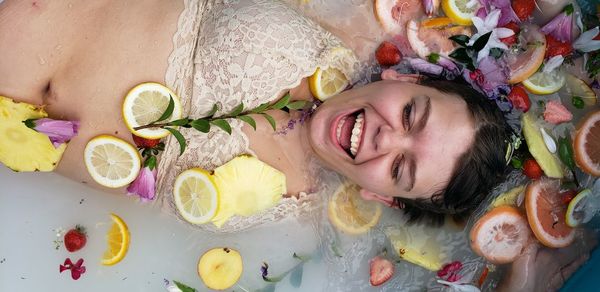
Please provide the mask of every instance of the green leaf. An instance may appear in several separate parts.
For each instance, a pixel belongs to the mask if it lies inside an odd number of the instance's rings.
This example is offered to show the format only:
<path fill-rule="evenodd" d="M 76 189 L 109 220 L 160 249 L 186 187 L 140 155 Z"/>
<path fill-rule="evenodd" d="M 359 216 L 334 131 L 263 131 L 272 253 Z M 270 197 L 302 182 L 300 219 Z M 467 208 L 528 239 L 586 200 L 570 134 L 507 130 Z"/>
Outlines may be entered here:
<path fill-rule="evenodd" d="M 490 37 L 492 32 L 489 32 L 479 37 L 472 46 L 474 50 L 478 52 L 485 47 Z"/>
<path fill-rule="evenodd" d="M 195 119 L 197 120 L 193 120 L 190 124 L 193 128 L 199 131 L 204 133 L 208 133 L 210 130 L 210 124 L 208 120 L 202 119 Z"/>
<path fill-rule="evenodd" d="M 182 134 L 177 130 L 173 128 L 165 127 L 164 129 L 168 130 L 171 134 L 173 134 L 179 143 L 180 145 L 180 153 L 179 155 L 183 154 L 186 148 L 186 141 Z"/>
<path fill-rule="evenodd" d="M 287 108 L 293 110 L 297 110 L 302 109 L 309 103 L 306 101 L 295 101 L 286 105 Z"/>
<path fill-rule="evenodd" d="M 218 108 L 217 104 L 214 104 L 212 109 L 204 116 L 209 117 L 211 117 L 217 112 Z"/>
<path fill-rule="evenodd" d="M 172 126 L 183 126 L 187 124 L 192 120 L 188 118 L 184 118 L 182 119 L 181 119 L 169 122 L 169 125 Z"/>
<path fill-rule="evenodd" d="M 247 115 L 245 115 L 241 116 L 235 117 L 245 122 L 251 126 L 255 131 L 256 129 L 256 121 L 251 117 Z"/>
<path fill-rule="evenodd" d="M 436 53 L 431 53 L 433 54 L 428 55 L 427 59 L 430 63 L 437 64 L 440 57 L 440 55 Z"/>
<path fill-rule="evenodd" d="M 472 60 L 468 54 L 466 49 L 464 48 L 459 48 L 455 50 L 448 56 L 450 57 L 461 63 L 467 63 L 472 62 Z"/>
<path fill-rule="evenodd" d="M 288 93 L 273 105 L 272 104 L 271 109 L 281 109 L 285 107 L 289 102 L 291 97 L 289 93 Z"/>
<path fill-rule="evenodd" d="M 264 117 L 269 123 L 272 127 L 275 132 L 276 130 L 276 123 L 273 117 L 265 113 L 262 114 Z"/>
<path fill-rule="evenodd" d="M 38 120 L 36 119 L 28 119 L 24 121 L 23 122 L 28 128 L 36 130 L 35 129 L 35 125 L 36 127 L 35 120 Z"/>
<path fill-rule="evenodd" d="M 269 105 L 268 101 L 267 103 L 264 103 L 260 105 L 256 108 L 251 111 L 253 113 L 261 113 L 266 110 L 269 106 Z"/>
<path fill-rule="evenodd" d="M 178 288 L 183 292 L 197 292 L 197 290 L 186 285 L 177 281 L 173 280 L 173 281 Z"/>
<path fill-rule="evenodd" d="M 161 116 L 161 117 L 152 123 L 155 123 L 166 120 L 167 119 L 172 115 L 174 108 L 174 101 L 172 96 L 170 95 L 169 94 L 170 101 L 169 99 L 169 103 L 166 109 Z"/>
<path fill-rule="evenodd" d="M 466 35 L 454 35 L 448 38 L 453 41 L 459 45 L 463 47 L 466 47 L 470 39 L 470 37 Z"/>
<path fill-rule="evenodd" d="M 489 52 L 489 55 L 496 59 L 499 59 L 503 54 L 504 52 L 505 51 L 499 48 L 491 48 Z"/>
<path fill-rule="evenodd" d="M 563 11 L 567 14 L 565 15 L 571 15 L 574 11 L 574 9 L 573 4 L 570 4 L 566 6 Z"/>
<path fill-rule="evenodd" d="M 155 156 L 151 156 L 145 161 L 144 166 L 150 168 L 148 169 L 153 170 L 156 166 L 157 161 Z"/>
<path fill-rule="evenodd" d="M 232 112 L 228 115 L 233 117 L 237 116 L 243 112 L 244 108 L 243 101 L 241 104 L 234 108 Z"/>
<path fill-rule="evenodd" d="M 226 132 L 227 132 L 230 136 L 232 131 L 231 127 L 227 121 L 223 119 L 216 119 L 218 120 L 214 120 L 210 121 L 210 123 L 220 128 Z"/>

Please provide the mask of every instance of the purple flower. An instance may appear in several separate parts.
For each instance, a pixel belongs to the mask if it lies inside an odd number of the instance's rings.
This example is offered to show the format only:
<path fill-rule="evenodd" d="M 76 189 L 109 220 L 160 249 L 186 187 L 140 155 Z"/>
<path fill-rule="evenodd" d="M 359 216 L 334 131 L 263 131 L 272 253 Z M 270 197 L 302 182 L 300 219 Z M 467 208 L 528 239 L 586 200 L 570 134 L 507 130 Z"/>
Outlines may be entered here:
<path fill-rule="evenodd" d="M 131 183 L 127 189 L 128 195 L 138 195 L 143 203 L 154 199 L 155 197 L 156 181 L 157 177 L 156 162 L 156 158 L 152 156 L 146 160 L 145 165 L 140 171 L 136 179 Z"/>
<path fill-rule="evenodd" d="M 263 262 L 263 264 L 260 269 L 261 271 L 261 275 L 263 279 L 263 280 L 267 281 L 268 279 L 268 271 L 269 265 L 265 262 Z"/>
<path fill-rule="evenodd" d="M 500 94 L 507 91 L 507 82 L 506 84 L 508 73 L 507 66 L 500 61 L 493 58 L 493 57 L 488 56 L 479 61 L 478 68 L 474 71 L 470 71 L 466 69 L 463 72 L 463 77 L 472 87 L 481 92 L 489 98 L 493 99 L 497 99 Z"/>
<path fill-rule="evenodd" d="M 572 37 L 573 17 L 573 13 L 574 9 L 572 4 L 568 4 L 563 10 L 563 11 L 553 18 L 553 19 L 540 29 L 541 32 L 547 35 L 549 34 L 558 40 L 562 42 L 566 42 L 571 43 Z"/>
<path fill-rule="evenodd" d="M 55 120 L 47 118 L 40 119 L 31 119 L 24 122 L 26 126 L 38 132 L 48 136 L 54 147 L 57 148 L 63 143 L 67 142 L 78 133 L 79 125 L 79 121 L 71 121 Z"/>
<path fill-rule="evenodd" d="M 405 58 L 413 69 L 421 73 L 431 74 L 434 75 L 438 76 L 443 72 L 444 68 L 443 66 L 435 64 L 419 58 Z"/>
<path fill-rule="evenodd" d="M 422 1 L 424 8 L 425 11 L 428 16 L 431 16 L 436 13 L 439 7 L 440 1 L 438 0 L 422 0 Z"/>
<path fill-rule="evenodd" d="M 512 8 L 511 1 L 509 0 L 479 0 L 480 4 L 484 6 L 477 11 L 476 16 L 483 19 L 487 14 L 496 9 L 499 9 L 501 13 L 498 22 L 498 26 L 503 26 L 511 22 L 515 22 L 519 24 L 520 20 Z"/>

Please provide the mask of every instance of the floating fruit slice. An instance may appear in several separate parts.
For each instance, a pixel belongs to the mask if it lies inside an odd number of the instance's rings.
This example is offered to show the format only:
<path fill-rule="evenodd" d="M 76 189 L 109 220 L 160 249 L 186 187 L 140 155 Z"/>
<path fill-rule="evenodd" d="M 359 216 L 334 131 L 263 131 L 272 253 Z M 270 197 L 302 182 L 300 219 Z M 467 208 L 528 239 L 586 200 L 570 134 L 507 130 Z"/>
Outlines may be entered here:
<path fill-rule="evenodd" d="M 565 75 L 562 70 L 554 70 L 550 72 L 545 72 L 541 71 L 534 74 L 530 77 L 523 81 L 523 85 L 532 93 L 540 95 L 545 95 L 554 93 L 558 91 L 565 85 L 566 81 Z"/>
<path fill-rule="evenodd" d="M 251 156 L 243 155 L 235 158 L 214 170 L 215 183 L 219 190 L 219 210 L 212 221 L 217 227 L 222 226 L 232 215 L 250 216 L 268 209 L 276 205 L 287 192 L 286 185 L 286 176 L 281 172 L 256 158 Z"/>
<path fill-rule="evenodd" d="M 375 0 L 374 7 L 375 17 L 386 32 L 390 34 L 395 35 L 403 33 L 408 21 L 414 19 L 420 19 L 424 14 L 421 1 L 419 0 Z"/>
<path fill-rule="evenodd" d="M 136 148 L 127 142 L 115 137 L 107 135 L 100 135 L 90 140 L 87 144 L 84 151 L 84 160 L 88 172 L 97 183 L 106 187 L 113 188 L 117 188 L 125 186 L 134 181 L 140 171 L 141 163 L 141 158 Z"/>
<path fill-rule="evenodd" d="M 566 213 L 566 222 L 568 226 L 572 227 L 576 227 L 580 225 L 588 222 L 592 219 L 595 212 L 589 208 L 591 208 L 590 204 L 592 199 L 599 199 L 597 198 L 592 198 L 592 193 L 590 189 L 584 189 L 571 200 L 568 206 Z"/>
<path fill-rule="evenodd" d="M 412 20 L 407 23 L 407 38 L 411 47 L 419 57 L 426 59 L 430 54 L 435 53 L 447 57 L 455 48 L 455 44 L 448 38 L 452 36 L 460 34 L 467 35 L 471 35 L 471 31 L 468 27 L 460 26 L 441 28 L 430 28 L 424 27 L 416 21 Z"/>
<path fill-rule="evenodd" d="M 555 180 L 541 179 L 530 183 L 526 188 L 525 203 L 529 224 L 537 239 L 543 244 L 549 247 L 556 248 L 565 247 L 572 243 L 575 237 L 575 233 L 574 229 L 568 226 L 565 221 L 565 217 L 567 208 L 562 202 L 561 196 L 559 192 L 559 181 Z"/>
<path fill-rule="evenodd" d="M 158 83 L 149 82 L 140 84 L 129 91 L 124 100 L 122 110 L 125 123 L 131 132 L 137 136 L 149 139 L 158 139 L 168 135 L 169 131 L 159 128 L 148 128 L 135 131 L 133 128 L 150 124 L 158 120 L 168 107 L 171 96 L 174 102 L 174 106 L 172 114 L 165 122 L 180 119 L 182 114 L 182 108 L 179 97 L 172 91 L 163 85 Z"/>
<path fill-rule="evenodd" d="M 174 187 L 174 199 L 176 207 L 182 217 L 187 221 L 193 224 L 201 224 L 209 222 L 215 215 L 218 209 L 219 191 L 214 182 L 214 178 L 206 171 L 198 168 L 194 168 L 182 172 L 176 179 Z"/>
<path fill-rule="evenodd" d="M 530 241 L 531 235 L 527 221 L 523 215 L 516 208 L 509 206 L 500 206 L 491 210 L 478 220 L 473 227 L 470 233 L 470 243 L 473 250 L 478 254 L 493 263 L 498 264 L 510 263 L 520 256 Z"/>
<path fill-rule="evenodd" d="M 532 25 L 526 25 L 521 28 L 520 36 L 524 38 L 525 43 L 521 48 L 526 50 L 524 51 L 519 50 L 519 52 L 515 54 L 506 54 L 508 62 L 508 66 L 510 71 L 508 83 L 515 84 L 524 81 L 538 71 L 539 67 L 543 63 L 546 49 L 546 37 L 539 31 L 539 27 Z"/>
<path fill-rule="evenodd" d="M 125 256 L 128 250 L 130 242 L 130 236 L 129 232 L 128 227 L 124 221 L 118 216 L 114 214 L 111 214 L 111 218 L 113 223 L 110 229 L 107 234 L 107 249 L 104 253 L 101 263 L 104 265 L 113 265 L 121 261 Z"/>
<path fill-rule="evenodd" d="M 538 125 L 535 120 L 535 116 L 531 111 L 522 115 L 521 119 L 523 132 L 529 151 L 538 163 L 546 175 L 553 178 L 562 178 L 564 174 L 563 168 L 558 157 L 550 152 L 546 146 Z"/>
<path fill-rule="evenodd" d="M 571 98 L 573 96 L 578 96 L 584 101 L 585 105 L 592 106 L 597 103 L 597 98 L 595 93 L 586 82 L 573 75 L 574 74 L 566 73 L 566 82 L 565 86 Z"/>
<path fill-rule="evenodd" d="M 452 20 L 450 18 L 446 17 L 439 17 L 435 18 L 429 18 L 424 20 L 420 22 L 420 27 L 425 28 L 439 28 L 448 26 L 452 24 Z"/>
<path fill-rule="evenodd" d="M 452 19 L 454 23 L 461 25 L 472 25 L 472 17 L 474 17 L 476 12 L 480 8 L 479 2 L 475 1 L 463 0 L 442 0 L 442 8 L 444 12 L 448 17 Z M 477 4 L 470 6 L 467 4 L 472 2 Z"/>
<path fill-rule="evenodd" d="M 218 290 L 224 290 L 233 286 L 240 279 L 243 269 L 243 264 L 241 255 L 235 250 L 225 247 L 223 248 L 215 248 L 208 251 L 202 255 L 198 263 L 198 274 L 206 286 L 211 289 Z"/>
<path fill-rule="evenodd" d="M 523 194 L 525 187 L 524 185 L 520 185 L 502 194 L 495 198 L 488 208 L 488 210 L 504 205 L 512 206 L 514 207 L 518 207 L 520 203 L 519 201 L 519 197 Z"/>
<path fill-rule="evenodd" d="M 344 232 L 351 234 L 360 234 L 365 232 L 378 223 L 382 212 L 380 203 L 373 201 L 366 201 L 360 196 L 359 187 L 354 184 L 346 183 L 338 188 L 328 203 L 328 212 L 329 218 L 333 225 Z"/>
<path fill-rule="evenodd" d="M 425 225 L 426 224 L 397 224 L 392 227 L 385 228 L 385 232 L 398 256 L 404 260 L 417 265 L 431 271 L 436 271 L 442 268 L 442 264 L 448 260 L 445 253 L 441 249 L 438 239 L 439 233 L 439 228 Z"/>
<path fill-rule="evenodd" d="M 595 176 L 600 176 L 600 109 L 590 114 L 579 124 L 574 141 L 574 154 L 577 165 L 584 171 Z"/>
<path fill-rule="evenodd" d="M 324 70 L 318 67 L 313 75 L 309 77 L 309 87 L 313 96 L 322 101 L 323 101 L 343 91 L 349 84 L 349 82 L 345 75 L 339 70 L 332 67 L 330 67 Z"/>

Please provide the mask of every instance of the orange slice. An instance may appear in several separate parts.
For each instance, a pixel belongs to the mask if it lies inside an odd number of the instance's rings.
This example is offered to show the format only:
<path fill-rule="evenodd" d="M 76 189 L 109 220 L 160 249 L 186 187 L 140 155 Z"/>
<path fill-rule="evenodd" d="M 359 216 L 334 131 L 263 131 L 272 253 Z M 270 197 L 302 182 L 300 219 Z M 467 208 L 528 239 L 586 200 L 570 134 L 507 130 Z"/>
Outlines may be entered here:
<path fill-rule="evenodd" d="M 128 227 L 124 221 L 118 216 L 114 214 L 111 214 L 111 218 L 113 222 L 111 228 L 107 234 L 107 239 L 108 247 L 103 256 L 101 263 L 104 265 L 113 265 L 119 262 L 124 258 L 127 253 L 129 247 L 130 239 L 130 235 Z"/>
<path fill-rule="evenodd" d="M 452 21 L 450 18 L 446 17 L 438 17 L 436 18 L 430 18 L 422 21 L 421 23 L 421 27 L 426 28 L 437 28 L 449 26 L 451 23 L 452 25 Z"/>
<path fill-rule="evenodd" d="M 525 217 L 515 207 L 504 205 L 493 209 L 478 220 L 471 230 L 470 235 L 470 241 L 472 249 L 478 254 L 493 263 L 498 264 L 510 263 L 520 256 L 530 241 L 531 237 L 531 233 Z"/>
<path fill-rule="evenodd" d="M 568 226 L 565 219 L 567 208 L 563 202 L 559 190 L 560 181 L 556 180 L 541 179 L 533 182 L 528 185 L 526 189 L 525 203 L 529 224 L 537 239 L 543 244 L 549 247 L 556 248 L 565 247 L 573 242 L 575 235 L 574 229 Z"/>
<path fill-rule="evenodd" d="M 577 165 L 584 171 L 595 176 L 600 176 L 600 109 L 590 114 L 579 124 L 574 142 L 574 154 Z"/>
<path fill-rule="evenodd" d="M 538 71 L 539 68 L 543 62 L 546 49 L 546 40 L 544 35 L 539 31 L 539 27 L 532 25 L 525 25 L 522 29 L 520 35 L 525 38 L 526 44 L 523 48 L 527 49 L 516 54 L 507 54 L 508 65 L 510 71 L 508 83 L 515 84 L 524 81 Z"/>

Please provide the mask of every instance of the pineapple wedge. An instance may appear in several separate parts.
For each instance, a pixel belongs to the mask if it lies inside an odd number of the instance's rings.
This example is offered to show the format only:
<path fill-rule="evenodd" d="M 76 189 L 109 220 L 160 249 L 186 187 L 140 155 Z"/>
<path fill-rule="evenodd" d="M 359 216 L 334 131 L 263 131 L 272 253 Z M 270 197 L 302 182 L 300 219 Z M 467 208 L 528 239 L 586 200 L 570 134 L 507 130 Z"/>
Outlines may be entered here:
<path fill-rule="evenodd" d="M 439 232 L 439 228 L 430 227 L 422 224 L 407 225 L 390 227 L 385 229 L 385 233 L 389 239 L 396 253 L 403 259 L 407 261 L 420 266 L 431 271 L 436 271 L 441 269 L 442 265 L 446 260 L 446 254 L 441 251 L 440 244 L 436 239 Z"/>
<path fill-rule="evenodd" d="M 219 201 L 219 209 L 215 217 L 211 220 L 215 226 L 220 227 L 231 217 L 235 215 L 248 216 L 258 213 L 274 206 L 282 199 L 282 195 L 287 192 L 286 185 L 286 178 L 284 174 L 256 158 L 244 155 L 235 158 L 214 170 L 214 175 L 215 183 L 220 192 Z"/>
<path fill-rule="evenodd" d="M 4 164 L 9 168 L 15 171 L 50 171 L 54 170 L 66 148 L 66 144 L 62 144 L 59 148 L 55 148 L 48 137 L 27 127 L 23 122 L 28 119 L 37 119 L 47 117 L 47 113 L 42 109 L 26 103 L 21 103 L 15 102 L 11 99 L 0 96 L 0 162 Z"/>

